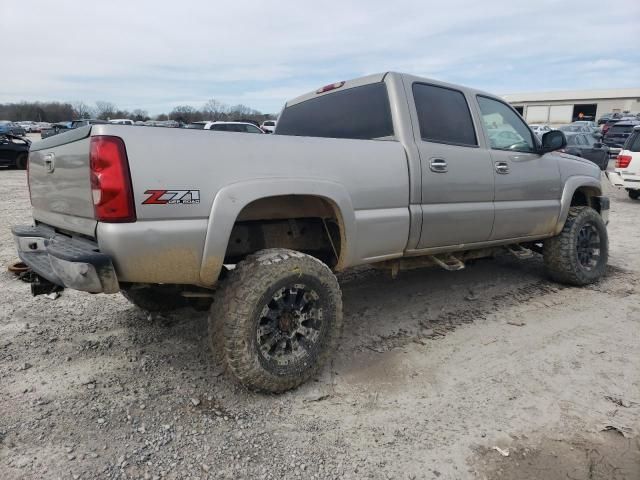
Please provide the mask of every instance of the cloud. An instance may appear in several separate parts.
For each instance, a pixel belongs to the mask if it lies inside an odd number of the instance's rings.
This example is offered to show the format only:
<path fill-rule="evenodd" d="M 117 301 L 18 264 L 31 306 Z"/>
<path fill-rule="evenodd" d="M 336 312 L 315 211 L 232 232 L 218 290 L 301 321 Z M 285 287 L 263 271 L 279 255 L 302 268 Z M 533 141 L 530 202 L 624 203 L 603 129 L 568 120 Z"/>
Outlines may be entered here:
<path fill-rule="evenodd" d="M 4 4 L 0 27 L 12 50 L 5 53 L 0 78 L 0 101 L 39 100 L 109 100 L 124 108 L 142 107 L 155 114 L 183 102 L 199 105 L 211 97 L 230 103 L 243 103 L 273 113 L 289 98 L 334 81 L 386 70 L 405 71 L 501 93 L 507 92 L 575 88 L 638 86 L 640 56 L 629 38 L 635 38 L 640 9 L 638 0 L 618 0 L 615 9 L 605 9 L 599 1 L 547 0 L 527 2 L 507 0 L 393 1 L 316 2 L 284 1 L 219 2 L 188 0 L 178 3 L 159 0 L 92 2 L 55 2 L 34 0 Z"/>

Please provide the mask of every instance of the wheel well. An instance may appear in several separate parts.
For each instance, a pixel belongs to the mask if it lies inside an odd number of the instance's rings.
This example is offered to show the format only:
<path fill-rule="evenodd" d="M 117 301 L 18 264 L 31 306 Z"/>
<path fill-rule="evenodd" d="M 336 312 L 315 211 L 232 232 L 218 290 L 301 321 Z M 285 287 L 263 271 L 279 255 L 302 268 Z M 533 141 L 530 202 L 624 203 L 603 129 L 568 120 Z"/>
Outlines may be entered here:
<path fill-rule="evenodd" d="M 573 194 L 570 206 L 588 206 L 600 211 L 600 206 L 598 201 L 596 201 L 596 197 L 600 197 L 600 191 L 593 187 L 579 187 Z"/>
<path fill-rule="evenodd" d="M 344 232 L 342 218 L 339 210 L 333 202 L 323 197 L 302 195 L 281 195 L 256 200 L 245 206 L 239 214 L 233 227 L 226 250 L 224 262 L 234 264 L 250 254 L 266 248 L 286 248 L 304 252 L 316 257 L 332 267 L 339 267 L 342 260 L 342 247 L 344 243 Z"/>

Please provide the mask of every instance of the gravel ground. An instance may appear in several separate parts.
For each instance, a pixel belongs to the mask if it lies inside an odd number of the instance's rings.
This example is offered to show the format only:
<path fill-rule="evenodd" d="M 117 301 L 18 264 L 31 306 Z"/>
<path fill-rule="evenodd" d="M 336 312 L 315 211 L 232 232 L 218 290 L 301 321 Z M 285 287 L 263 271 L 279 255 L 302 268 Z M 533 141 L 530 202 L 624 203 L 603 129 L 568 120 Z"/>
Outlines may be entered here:
<path fill-rule="evenodd" d="M 121 296 L 92 295 L 66 290 L 58 300 L 30 296 L 29 288 L 4 268 L 16 259 L 9 228 L 12 224 L 29 222 L 29 205 L 24 172 L 0 170 L 0 443 L 0 475 L 4 478 L 266 478 L 627 479 L 640 479 L 640 307 L 639 202 L 632 202 L 623 192 L 611 190 L 611 268 L 600 283 L 583 289 L 563 287 L 545 280 L 540 259 L 521 261 L 508 257 L 474 263 L 460 273 L 429 269 L 403 272 L 393 281 L 386 274 L 366 267 L 340 276 L 344 293 L 345 327 L 338 353 L 320 377 L 291 393 L 275 396 L 250 393 L 232 383 L 209 358 L 206 314 L 185 310 L 154 317 L 134 308 Z"/>

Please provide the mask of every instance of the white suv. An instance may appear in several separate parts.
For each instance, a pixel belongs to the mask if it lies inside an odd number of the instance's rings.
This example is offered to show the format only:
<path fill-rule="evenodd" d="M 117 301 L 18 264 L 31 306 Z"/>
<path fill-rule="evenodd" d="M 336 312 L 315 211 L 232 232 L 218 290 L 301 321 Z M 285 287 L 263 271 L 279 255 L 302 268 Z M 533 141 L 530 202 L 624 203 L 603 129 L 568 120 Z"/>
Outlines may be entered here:
<path fill-rule="evenodd" d="M 552 130 L 548 125 L 531 124 L 533 125 L 529 125 L 529 126 L 536 136 L 540 138 L 546 133 Z"/>
<path fill-rule="evenodd" d="M 615 172 L 608 172 L 609 179 L 613 185 L 625 188 L 628 192 L 630 198 L 636 200 L 640 198 L 640 126 L 635 126 L 633 131 L 625 143 L 623 148 L 617 156 L 615 168 Z"/>
<path fill-rule="evenodd" d="M 274 133 L 276 122 L 275 120 L 265 120 L 260 126 L 261 129 L 266 133 Z"/>

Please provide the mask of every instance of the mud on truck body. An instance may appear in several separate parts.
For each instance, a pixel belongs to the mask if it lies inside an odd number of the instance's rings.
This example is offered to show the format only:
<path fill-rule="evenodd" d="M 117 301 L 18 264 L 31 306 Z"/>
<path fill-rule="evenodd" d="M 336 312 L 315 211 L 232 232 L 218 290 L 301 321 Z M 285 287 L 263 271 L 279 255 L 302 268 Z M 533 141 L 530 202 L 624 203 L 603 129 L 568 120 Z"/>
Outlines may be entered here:
<path fill-rule="evenodd" d="M 39 281 L 31 286 L 36 294 L 63 288 L 110 294 L 121 293 L 134 304 L 146 310 L 168 310 L 186 306 L 210 309 L 211 352 L 241 383 L 255 390 L 279 392 L 294 388 L 318 373 L 336 346 L 342 323 L 341 291 L 334 272 L 362 264 L 377 264 L 392 271 L 431 264 L 451 270 L 462 269 L 466 260 L 508 251 L 520 258 L 542 253 L 547 272 L 553 280 L 575 285 L 591 283 L 604 274 L 608 251 L 606 226 L 610 201 L 602 194 L 599 168 L 589 161 L 559 152 L 567 143 L 562 132 L 550 131 L 539 141 L 515 110 L 499 98 L 476 90 L 392 72 L 332 84 L 285 103 L 273 135 L 242 135 L 235 133 L 106 125 L 85 126 L 32 145 L 28 173 L 34 224 L 12 228 L 20 258 L 37 273 Z"/>

